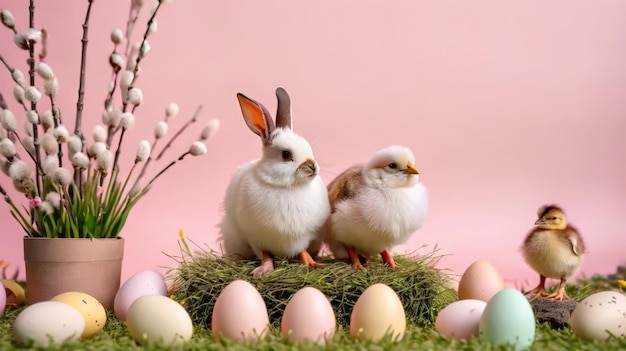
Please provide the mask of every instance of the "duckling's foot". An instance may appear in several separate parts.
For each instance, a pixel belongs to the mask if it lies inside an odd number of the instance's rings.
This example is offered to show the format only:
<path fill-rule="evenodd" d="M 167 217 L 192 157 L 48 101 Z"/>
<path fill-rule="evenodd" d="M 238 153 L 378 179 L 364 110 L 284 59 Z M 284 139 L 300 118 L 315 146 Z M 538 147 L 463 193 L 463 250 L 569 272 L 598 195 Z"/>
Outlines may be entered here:
<path fill-rule="evenodd" d="M 384 263 L 387 263 L 392 269 L 396 269 L 399 267 L 398 266 L 395 262 L 391 254 L 387 250 L 383 250 L 380 254 Z"/>
<path fill-rule="evenodd" d="M 346 246 L 345 247 L 345 248 L 349 256 L 351 264 L 352 265 L 359 269 L 364 269 L 364 268 L 360 261 L 359 256 L 354 247 Z"/>
<path fill-rule="evenodd" d="M 567 300 L 571 300 L 571 299 L 567 294 L 565 290 L 565 286 L 561 285 L 555 293 L 545 296 L 546 298 L 560 301 Z"/>
<path fill-rule="evenodd" d="M 300 260 L 301 264 L 310 267 L 315 268 L 319 268 L 324 267 L 324 265 L 316 262 L 308 252 L 309 251 L 303 250 L 300 254 Z"/>

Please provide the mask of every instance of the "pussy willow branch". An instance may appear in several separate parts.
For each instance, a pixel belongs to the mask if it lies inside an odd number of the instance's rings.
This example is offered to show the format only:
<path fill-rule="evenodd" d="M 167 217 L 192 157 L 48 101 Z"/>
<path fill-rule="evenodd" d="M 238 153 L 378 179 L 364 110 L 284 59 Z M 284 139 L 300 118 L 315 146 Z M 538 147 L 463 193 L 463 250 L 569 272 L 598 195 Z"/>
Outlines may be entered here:
<path fill-rule="evenodd" d="M 35 86 L 35 66 L 34 43 L 29 41 L 29 61 L 28 59 L 29 69 L 30 85 Z M 38 125 L 33 122 L 32 127 L 33 141 L 35 149 L 35 162 L 38 168 L 41 166 L 41 161 L 40 148 L 38 134 Z M 34 0 L 30 0 L 29 11 L 29 28 L 35 28 L 34 20 L 35 10 Z M 36 171 L 35 180 L 36 188 L 38 196 L 42 194 L 42 177 L 40 173 Z M 31 110 L 36 112 L 36 102 L 31 102 Z"/>
<path fill-rule="evenodd" d="M 80 138 L 83 146 L 85 143 L 85 139 L 82 130 L 82 114 L 84 103 L 84 90 L 86 70 L 87 47 L 88 43 L 88 37 L 89 21 L 92 5 L 94 0 L 88 0 L 88 5 L 83 26 L 83 35 L 81 41 L 82 44 L 80 69 L 79 86 L 77 104 L 75 125 L 74 134 Z M 78 178 L 78 184 L 82 184 L 82 174 L 79 170 L 77 178 Z"/>
<path fill-rule="evenodd" d="M 88 5 L 83 26 L 83 35 L 81 40 L 82 46 L 81 56 L 80 73 L 77 106 L 74 134 L 78 136 L 84 144 L 85 139 L 82 130 L 82 114 L 84 103 L 84 87 L 85 83 L 87 51 L 88 39 L 89 20 L 92 6 L 94 0 L 88 0 Z"/>
<path fill-rule="evenodd" d="M 134 73 L 133 78 L 128 88 L 129 92 L 133 88 L 136 81 L 139 75 L 140 63 L 144 56 L 144 50 L 145 44 L 150 33 L 150 29 L 155 19 L 159 9 L 161 5 L 161 1 L 159 1 L 156 6 L 152 14 L 147 23 L 145 32 L 144 33 L 140 48 L 139 48 L 137 56 L 133 73 Z M 127 102 L 123 100 L 123 110 L 125 113 L 127 106 Z"/>
<path fill-rule="evenodd" d="M 148 37 L 150 33 L 150 29 L 154 21 L 160 7 L 161 2 L 159 1 L 147 23 L 146 27 L 138 54 L 135 63 L 133 79 L 132 80 L 128 87 L 128 92 L 132 89 L 135 82 L 139 74 L 139 65 L 143 57 L 143 49 Z M 115 153 L 115 157 L 113 165 L 113 169 L 116 169 L 121 151 L 121 147 L 125 129 L 122 129 L 119 140 L 117 149 Z M 127 100 L 122 102 L 122 111 L 126 112 L 128 104 Z M 133 113 L 137 106 L 136 104 L 132 109 Z M 127 36 L 127 41 L 131 41 L 130 40 Z"/>
<path fill-rule="evenodd" d="M 129 12 L 129 18 L 127 22 L 127 26 L 125 35 L 127 39 L 126 43 L 126 47 L 124 53 L 124 57 L 128 57 L 130 46 L 130 42 L 129 38 L 131 37 L 134 26 L 139 16 L 140 10 L 141 10 L 141 6 L 135 6 L 131 0 L 131 8 Z"/>
<path fill-rule="evenodd" d="M 172 137 L 164 147 L 158 155 L 156 159 L 157 161 L 162 157 L 166 150 L 170 148 L 173 143 L 191 124 L 196 122 L 197 121 L 197 117 L 204 107 L 200 104 L 194 113 L 191 119 L 184 124 Z"/>
<path fill-rule="evenodd" d="M 1 92 L 0 93 L 0 108 L 5 109 L 9 108 L 8 107 Z"/>

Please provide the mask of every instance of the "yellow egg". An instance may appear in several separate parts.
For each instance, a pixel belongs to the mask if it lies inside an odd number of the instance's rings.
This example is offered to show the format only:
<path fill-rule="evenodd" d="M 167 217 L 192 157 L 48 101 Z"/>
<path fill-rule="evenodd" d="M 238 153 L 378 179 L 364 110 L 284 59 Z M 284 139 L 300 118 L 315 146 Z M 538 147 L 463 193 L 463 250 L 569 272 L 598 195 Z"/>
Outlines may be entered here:
<path fill-rule="evenodd" d="M 105 309 L 101 303 L 93 297 L 87 294 L 79 292 L 66 292 L 55 296 L 50 300 L 67 304 L 78 310 L 85 320 L 85 327 L 83 332 L 81 338 L 85 339 L 90 338 L 104 328 L 107 318 Z"/>
<path fill-rule="evenodd" d="M 14 280 L 2 280 L 2 284 L 7 291 L 7 295 L 6 302 L 7 305 L 13 305 L 18 306 L 22 305 L 25 301 L 25 291 L 23 287 L 18 283 Z"/>
<path fill-rule="evenodd" d="M 191 339 L 193 332 L 193 324 L 187 311 L 178 303 L 170 298 L 160 295 L 146 295 L 138 298 L 132 303 L 128 311 L 127 320 L 128 333 L 140 344 L 155 343 L 179 347 Z"/>
<path fill-rule="evenodd" d="M 406 320 L 404 308 L 396 292 L 387 285 L 378 283 L 371 286 L 366 289 L 357 300 L 352 311 L 350 322 L 350 334 L 352 338 L 359 338 L 365 340 L 371 340 L 375 342 L 390 334 L 392 339 L 401 340 L 406 330 Z"/>
<path fill-rule="evenodd" d="M 505 284 L 500 274 L 493 265 L 486 261 L 479 260 L 471 264 L 464 272 L 459 282 L 458 291 L 458 296 L 460 300 L 467 299 L 472 299 L 481 300 L 487 302 L 497 293 L 505 288 Z"/>

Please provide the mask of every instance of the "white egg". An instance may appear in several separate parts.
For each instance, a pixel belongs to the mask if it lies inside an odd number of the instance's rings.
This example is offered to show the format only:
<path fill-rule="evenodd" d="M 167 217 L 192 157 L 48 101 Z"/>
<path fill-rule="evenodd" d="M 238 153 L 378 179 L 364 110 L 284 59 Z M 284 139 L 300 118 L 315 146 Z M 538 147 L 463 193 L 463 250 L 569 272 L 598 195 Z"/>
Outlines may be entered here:
<path fill-rule="evenodd" d="M 610 333 L 616 337 L 620 338 L 626 336 L 626 296 L 620 292 L 608 291 L 591 294 L 576 305 L 570 318 L 569 323 L 575 335 L 584 339 L 590 339 L 603 341 L 610 337 Z"/>
<path fill-rule="evenodd" d="M 130 277 L 119 289 L 115 297 L 114 304 L 114 311 L 117 318 L 123 321 L 127 320 L 127 313 L 132 303 L 139 297 L 149 295 L 156 295 L 167 296 L 167 287 L 163 276 L 158 272 L 150 270 L 146 270 L 137 273 Z"/>
<path fill-rule="evenodd" d="M 441 334 L 447 337 L 461 340 L 479 336 L 479 321 L 487 303 L 481 300 L 470 299 L 466 299 L 453 302 L 441 310 L 438 314 L 435 323 L 436 330 Z"/>
<path fill-rule="evenodd" d="M 308 341 L 313 341 L 323 345 L 334 336 L 336 327 L 336 321 L 333 309 L 327 297 L 319 290 L 313 287 L 304 287 L 296 292 L 288 302 L 283 314 L 281 321 L 282 334 L 291 341 L 301 342 Z"/>
<path fill-rule="evenodd" d="M 128 311 L 128 317 L 126 322 L 129 334 L 139 343 L 151 342 L 164 343 L 170 345 L 181 344 L 191 339 L 193 332 L 193 325 L 190 317 L 186 310 L 177 302 L 165 296 L 159 295 L 146 295 L 138 298 L 133 302 Z"/>
<path fill-rule="evenodd" d="M 534 313 L 532 307 L 524 295 L 518 290 L 511 288 L 505 288 L 493 296 L 487 303 L 480 319 L 479 326 L 479 336 L 482 341 L 490 342 L 496 344 L 504 344 L 509 343 L 515 345 L 515 349 L 523 349 L 531 346 L 534 340 L 535 335 L 536 323 Z"/>
<path fill-rule="evenodd" d="M 256 288 L 246 281 L 240 280 L 235 280 L 228 284 L 219 295 L 215 303 L 212 314 L 212 323 L 211 321 L 213 335 L 216 340 L 222 337 L 241 342 L 255 342 L 269 331 L 269 318 L 266 306 L 261 295 Z"/>
<path fill-rule="evenodd" d="M 76 340 L 80 338 L 85 328 L 85 320 L 78 310 L 65 303 L 54 301 L 43 301 L 29 306 L 19 313 L 14 322 L 13 327 L 13 332 L 16 340 L 22 343 L 26 343 L 31 340 L 46 347 L 60 344 L 67 340 Z"/>
<path fill-rule="evenodd" d="M 388 334 L 393 339 L 401 340 L 404 335 L 406 328 L 406 321 L 405 312 L 401 301 L 395 291 L 387 285 L 378 283 L 370 286 L 365 289 L 354 305 L 350 321 L 350 334 L 352 338 L 359 338 L 365 340 L 371 340 L 375 342 L 380 340 Z"/>

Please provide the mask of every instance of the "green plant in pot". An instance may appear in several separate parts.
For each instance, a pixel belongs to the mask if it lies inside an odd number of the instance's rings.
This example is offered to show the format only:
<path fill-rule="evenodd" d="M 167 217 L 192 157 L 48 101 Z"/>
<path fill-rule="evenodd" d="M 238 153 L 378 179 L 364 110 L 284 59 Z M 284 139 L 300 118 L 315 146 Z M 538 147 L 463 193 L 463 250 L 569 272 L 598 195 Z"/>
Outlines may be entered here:
<path fill-rule="evenodd" d="M 205 141 L 218 129 L 218 120 L 209 121 L 189 149 L 165 165 L 150 178 L 144 179 L 151 161 L 158 161 L 181 133 L 197 121 L 201 106 L 195 112 L 168 141 L 153 158 L 153 151 L 167 133 L 169 119 L 179 113 L 179 107 L 173 103 L 166 106 L 164 118 L 156 124 L 152 141 L 142 140 L 136 148 L 136 156 L 126 173 L 122 171 L 121 153 L 124 137 L 133 127 L 136 110 L 143 102 L 143 93 L 137 86 L 140 64 L 149 52 L 148 37 L 156 31 L 156 16 L 165 0 L 157 0 L 153 6 L 143 34 L 137 42 L 131 43 L 132 33 L 144 1 L 131 0 L 130 13 L 125 32 L 115 28 L 110 35 L 114 48 L 109 58 L 112 80 L 106 92 L 101 124 L 93 128 L 93 138 L 86 138 L 82 130 L 85 72 L 89 22 L 94 0 L 87 1 L 81 41 L 82 45 L 78 98 L 72 134 L 61 118 L 70 114 L 61 112 L 57 103 L 58 79 L 46 61 L 48 53 L 48 37 L 45 29 L 38 30 L 35 25 L 34 0 L 30 0 L 29 24 L 21 32 L 12 14 L 6 8 L 0 11 L 2 25 L 12 31 L 16 50 L 24 50 L 28 76 L 1 55 L 8 45 L 0 48 L 0 60 L 14 83 L 15 108 L 10 108 L 0 91 L 0 168 L 7 178 L 0 182 L 0 190 L 13 216 L 25 232 L 24 245 L 28 301 L 32 303 L 49 299 L 64 291 L 79 291 L 95 296 L 106 308 L 112 308 L 114 296 L 119 286 L 124 241 L 120 236 L 131 210 L 146 194 L 161 175 L 188 155 L 197 156 L 207 152 Z M 27 127 L 23 133 L 18 132 L 17 110 L 22 110 Z M 24 195 L 23 203 L 12 200 Z M 4 184 L 12 184 L 13 190 Z"/>

